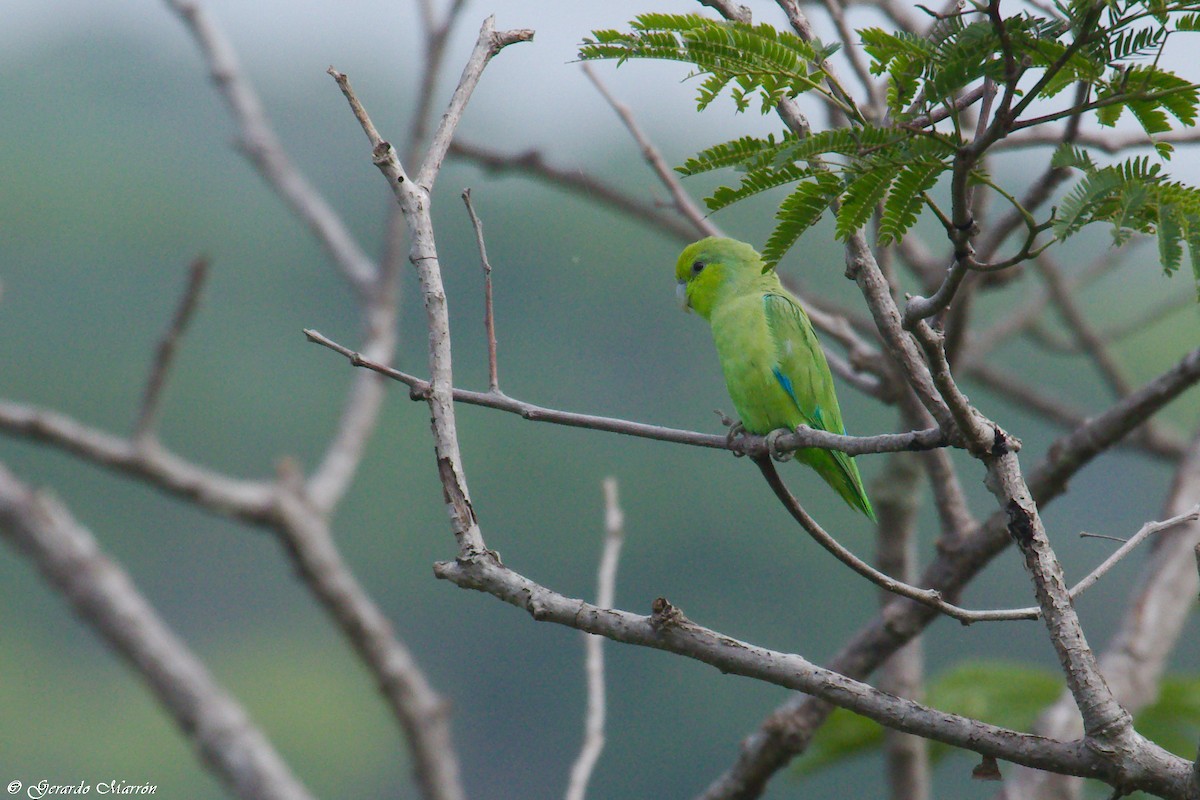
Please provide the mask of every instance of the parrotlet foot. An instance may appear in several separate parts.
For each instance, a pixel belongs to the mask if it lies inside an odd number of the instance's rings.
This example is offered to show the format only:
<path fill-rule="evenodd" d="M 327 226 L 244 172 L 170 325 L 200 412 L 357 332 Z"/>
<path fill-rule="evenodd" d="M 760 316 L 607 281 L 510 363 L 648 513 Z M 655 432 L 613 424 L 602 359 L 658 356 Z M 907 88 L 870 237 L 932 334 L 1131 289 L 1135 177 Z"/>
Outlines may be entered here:
<path fill-rule="evenodd" d="M 729 429 L 726 436 L 727 445 L 731 448 L 735 456 L 739 458 L 744 457 L 745 453 L 733 448 L 734 442 L 737 438 L 745 433 L 744 425 L 739 421 L 729 425 Z"/>
<path fill-rule="evenodd" d="M 772 458 L 777 461 L 782 462 L 790 461 L 794 456 L 794 452 L 780 452 L 778 448 L 778 438 L 791 432 L 786 429 L 782 428 L 769 432 L 765 437 L 768 450 Z"/>

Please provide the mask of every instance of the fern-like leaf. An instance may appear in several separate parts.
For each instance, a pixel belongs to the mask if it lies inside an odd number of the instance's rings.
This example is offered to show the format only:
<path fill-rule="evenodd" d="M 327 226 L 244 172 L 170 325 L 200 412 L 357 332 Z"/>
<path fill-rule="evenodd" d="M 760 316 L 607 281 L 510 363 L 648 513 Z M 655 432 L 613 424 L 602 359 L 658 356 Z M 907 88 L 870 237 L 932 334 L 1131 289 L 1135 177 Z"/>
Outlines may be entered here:
<path fill-rule="evenodd" d="M 1157 237 L 1160 261 L 1165 272 L 1171 274 L 1178 270 L 1182 262 L 1182 249 L 1183 229 L 1178 218 L 1179 212 L 1175 207 L 1160 205 L 1158 209 L 1157 230 Z"/>
<path fill-rule="evenodd" d="M 705 200 L 706 204 L 710 211 L 717 211 L 734 203 L 768 190 L 803 179 L 812 174 L 812 168 L 798 165 L 785 165 L 777 169 L 763 169 L 753 170 L 745 174 L 737 188 L 721 187 Z"/>
<path fill-rule="evenodd" d="M 864 173 L 857 175 L 851 180 L 842 196 L 841 205 L 837 212 L 835 234 L 837 238 L 844 240 L 863 227 L 887 192 L 893 180 L 899 171 L 899 167 L 892 165 L 882 165 Z"/>
<path fill-rule="evenodd" d="M 1086 175 L 1059 206 L 1054 228 L 1057 238 L 1065 239 L 1091 221 L 1091 214 L 1098 202 L 1110 196 L 1123 183 L 1120 174 L 1111 168 L 1105 168 Z"/>
<path fill-rule="evenodd" d="M 803 233 L 816 223 L 841 191 L 841 181 L 831 173 L 821 171 L 813 174 L 809 180 L 802 181 L 781 204 L 776 215 L 777 224 L 764 246 L 762 255 L 767 268 L 773 268 Z"/>
<path fill-rule="evenodd" d="M 707 148 L 688 160 L 681 166 L 675 169 L 683 175 L 690 176 L 718 169 L 751 164 L 765 166 L 773 161 L 776 154 L 792 145 L 796 140 L 795 135 L 787 134 L 778 142 L 772 134 L 765 139 L 751 136 L 747 136 Z"/>
<path fill-rule="evenodd" d="M 939 161 L 910 164 L 904 167 L 894 181 L 885 203 L 883 212 L 880 222 L 878 240 L 880 245 L 885 246 L 900 240 L 916 221 L 919 212 L 924 202 L 924 193 L 934 185 L 940 175 L 947 167 Z"/>

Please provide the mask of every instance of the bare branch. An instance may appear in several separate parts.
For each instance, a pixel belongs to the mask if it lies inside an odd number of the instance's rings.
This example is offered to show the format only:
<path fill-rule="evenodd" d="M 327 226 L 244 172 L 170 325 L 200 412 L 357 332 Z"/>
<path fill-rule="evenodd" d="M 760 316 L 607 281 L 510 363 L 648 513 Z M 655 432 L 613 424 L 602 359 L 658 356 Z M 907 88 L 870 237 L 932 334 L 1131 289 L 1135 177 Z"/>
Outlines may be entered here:
<path fill-rule="evenodd" d="M 443 116 L 426 153 L 417 177 L 417 183 L 428 192 L 432 187 L 467 104 L 488 62 L 505 47 L 511 44 L 533 40 L 534 32 L 528 29 L 521 29 L 497 32 L 494 28 L 494 19 L 490 16 L 483 24 L 476 46 L 464 69 L 458 85 Z"/>
<path fill-rule="evenodd" d="M 742 455 L 770 455 L 765 436 L 743 435 L 730 440 L 727 435 L 705 434 L 626 420 L 551 409 L 515 399 L 502 393 L 480 392 L 454 388 L 451 392 L 453 401 L 490 408 L 520 415 L 525 419 L 695 446 L 730 450 Z M 795 432 L 780 435 L 776 441 L 776 452 L 789 452 L 806 447 L 819 447 L 839 450 L 852 455 L 910 450 L 914 451 L 948 446 L 945 436 L 935 428 L 899 434 L 883 434 L 865 437 L 839 435 L 801 425 Z M 370 360 L 314 330 L 308 329 L 303 332 L 309 340 L 345 356 L 353 365 L 383 374 L 410 387 L 410 396 L 417 400 L 427 400 L 431 389 L 428 381 Z"/>
<path fill-rule="evenodd" d="M 533 149 L 514 154 L 504 154 L 476 144 L 456 140 L 451 143 L 450 155 L 469 160 L 489 172 L 519 172 L 621 213 L 634 221 L 685 242 L 691 241 L 705 233 L 672 213 L 666 213 L 660 204 L 644 201 L 623 192 L 581 169 L 558 167 L 546 162 L 541 152 Z"/>
<path fill-rule="evenodd" d="M 239 703 L 216 681 L 200 661 L 156 613 L 114 558 L 102 551 L 91 533 L 73 519 L 67 508 L 47 493 L 33 490 L 0 465 L 0 533 L 39 568 L 46 580 L 143 680 L 208 767 L 235 796 L 249 800 L 306 800 L 312 798 Z"/>
<path fill-rule="evenodd" d="M 587 710 L 584 741 L 571 772 L 565 800 L 584 800 L 591 774 L 605 744 L 605 715 L 606 709 L 603 646 L 603 637 L 585 633 L 587 688 Z M 617 480 L 609 476 L 603 483 L 605 502 L 605 533 L 604 546 L 597 577 L 597 607 L 612 608 L 614 604 L 616 571 L 624 538 L 623 513 L 619 503 Z"/>
<path fill-rule="evenodd" d="M 96 464 L 139 478 L 164 491 L 190 499 L 201 507 L 247 521 L 261 522 L 271 515 L 272 491 L 269 483 L 232 479 L 182 459 L 153 440 L 140 445 L 87 426 L 63 414 L 10 402 L 0 402 L 0 429 L 9 434 L 47 443 Z"/>
<path fill-rule="evenodd" d="M 1101 668 L 1114 693 L 1126 708 L 1135 713 L 1155 699 L 1163 671 L 1194 605 L 1198 581 L 1189 553 L 1200 539 L 1200 525 L 1194 522 L 1197 507 L 1185 510 L 1200 494 L 1200 437 L 1193 440 L 1187 459 L 1181 464 L 1163 511 L 1175 515 L 1172 519 L 1191 518 L 1193 524 L 1180 526 L 1158 537 L 1136 584 L 1132 589 L 1118 630 L 1100 657 Z M 1043 799 L 1072 796 L 1078 787 L 1067 781 L 1045 773 L 1019 769 L 1011 774 L 1002 794 L 1007 797 Z M 1081 728 L 1078 713 L 1069 697 L 1064 696 L 1043 714 L 1037 726 L 1040 733 L 1058 738 L 1074 737 Z"/>
<path fill-rule="evenodd" d="M 667 165 L 661 154 L 638 124 L 629 107 L 617 99 L 607 88 L 587 63 L 583 63 L 581 69 L 621 120 L 641 150 L 644 159 L 650 166 L 671 196 L 673 208 L 705 236 L 722 236 L 720 231 L 695 204 L 683 188 L 672 169 Z"/>
<path fill-rule="evenodd" d="M 349 282 L 360 295 L 368 293 L 376 272 L 376 265 L 362 250 L 338 215 L 292 162 L 271 127 L 261 103 L 250 83 L 245 79 L 241 66 L 231 45 L 212 19 L 200 5 L 190 0 L 165 0 L 168 6 L 179 15 L 198 44 L 207 63 L 210 75 L 239 127 L 239 145 L 264 178 L 310 228 Z"/>
<path fill-rule="evenodd" d="M 345 76 L 331 67 L 329 73 L 335 78 L 371 144 L 373 161 L 383 174 L 396 197 L 409 228 L 411 246 L 409 258 L 417 270 L 425 306 L 429 333 L 429 361 L 431 378 L 427 397 L 432 416 L 437 460 L 453 530 L 462 554 L 480 551 L 485 547 L 470 499 L 459 451 L 452 395 L 452 370 L 448 310 L 435 243 L 429 205 L 432 186 L 467 103 L 488 62 L 507 45 L 531 39 L 534 32 L 527 30 L 496 32 L 490 16 L 482 25 L 475 47 L 427 152 L 416 184 L 409 180 L 392 146 L 381 138 Z"/>
<path fill-rule="evenodd" d="M 492 268 L 487 256 L 482 224 L 477 215 L 471 202 L 471 193 L 469 188 L 463 191 L 461 196 L 465 204 L 474 229 L 484 275 L 485 314 L 484 319 L 488 351 L 489 381 L 489 392 L 499 392 L 497 349 L 494 320 L 492 282 L 491 276 Z"/>
<path fill-rule="evenodd" d="M 178 343 L 189 324 L 198 302 L 208 271 L 209 263 L 207 257 L 199 256 L 189 266 L 187 283 L 171 322 L 158 344 L 145 389 L 133 436 L 134 442 L 143 442 L 154 436 L 154 429 L 157 422 L 162 393 L 173 362 Z"/>
<path fill-rule="evenodd" d="M 1019 733 L 943 712 L 882 692 L 830 670 L 816 666 L 797 655 L 768 650 L 694 624 L 662 597 L 655 601 L 651 617 L 613 609 L 605 609 L 554 592 L 501 565 L 491 553 L 480 553 L 435 565 L 435 574 L 462 587 L 486 592 L 528 612 L 536 620 L 564 625 L 625 643 L 665 650 L 706 663 L 726 673 L 736 674 L 807 693 L 844 707 L 886 726 L 1012 762 L 1115 782 L 1124 786 L 1176 794 L 1183 792 L 1191 776 L 1191 763 L 1143 740 L 1138 743 L 1138 757 L 1119 771 L 1106 755 L 1079 742 L 1063 743 Z"/>
<path fill-rule="evenodd" d="M 929 369 L 924 363 L 913 338 L 902 326 L 901 316 L 892 298 L 890 285 L 880 271 L 863 233 L 859 230 L 846 241 L 847 274 L 857 282 L 887 349 L 921 403 L 932 416 L 943 431 L 954 431 L 958 425 L 935 385 Z"/>

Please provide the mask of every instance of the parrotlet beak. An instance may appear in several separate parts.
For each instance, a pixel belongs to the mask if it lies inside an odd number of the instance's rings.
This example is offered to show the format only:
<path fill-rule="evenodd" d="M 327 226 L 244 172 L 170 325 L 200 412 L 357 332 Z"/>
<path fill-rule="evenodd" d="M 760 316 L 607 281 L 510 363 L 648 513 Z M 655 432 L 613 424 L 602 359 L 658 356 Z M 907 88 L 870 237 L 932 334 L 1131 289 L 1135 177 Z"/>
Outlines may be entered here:
<path fill-rule="evenodd" d="M 690 312 L 690 306 L 687 294 L 685 281 L 679 281 L 677 284 L 676 293 L 678 301 L 682 309 L 686 312 Z"/>

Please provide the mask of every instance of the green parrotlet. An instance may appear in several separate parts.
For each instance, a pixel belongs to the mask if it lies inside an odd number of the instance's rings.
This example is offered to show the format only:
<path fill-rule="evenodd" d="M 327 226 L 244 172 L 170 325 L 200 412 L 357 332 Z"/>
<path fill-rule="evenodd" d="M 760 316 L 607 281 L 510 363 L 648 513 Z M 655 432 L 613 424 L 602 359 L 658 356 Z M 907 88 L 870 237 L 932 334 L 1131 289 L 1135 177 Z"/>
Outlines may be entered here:
<path fill-rule="evenodd" d="M 730 397 L 745 431 L 763 436 L 782 428 L 792 432 L 800 424 L 837 434 L 846 433 L 828 364 L 808 317 L 799 303 L 782 285 L 774 269 L 763 273 L 764 262 L 751 245 L 728 238 L 708 237 L 685 248 L 676 265 L 677 290 L 682 303 L 709 322 Z M 849 505 L 874 520 L 875 516 L 854 459 L 841 451 L 805 447 L 796 452 L 796 459 L 811 466 Z"/>

